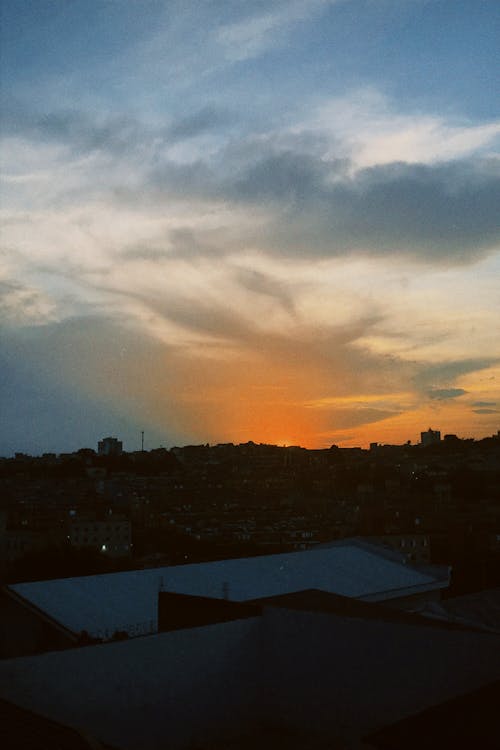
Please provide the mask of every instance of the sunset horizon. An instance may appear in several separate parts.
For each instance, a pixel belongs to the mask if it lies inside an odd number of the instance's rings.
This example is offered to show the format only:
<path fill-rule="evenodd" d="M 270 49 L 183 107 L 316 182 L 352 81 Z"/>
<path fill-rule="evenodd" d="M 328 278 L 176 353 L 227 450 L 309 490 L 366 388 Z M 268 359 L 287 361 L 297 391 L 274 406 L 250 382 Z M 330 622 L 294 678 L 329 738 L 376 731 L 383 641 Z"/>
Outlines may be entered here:
<path fill-rule="evenodd" d="M 415 443 L 427 427 L 475 439 L 495 434 L 500 426 L 500 113 L 498 107 L 498 2 L 427 0 L 280 0 L 250 3 L 75 0 L 71 3 L 5 1 L 1 34 L 2 250 L 0 269 L 2 454 L 73 451 L 111 432 L 133 447 L 144 429 L 150 446 L 252 441 L 317 447 Z"/>

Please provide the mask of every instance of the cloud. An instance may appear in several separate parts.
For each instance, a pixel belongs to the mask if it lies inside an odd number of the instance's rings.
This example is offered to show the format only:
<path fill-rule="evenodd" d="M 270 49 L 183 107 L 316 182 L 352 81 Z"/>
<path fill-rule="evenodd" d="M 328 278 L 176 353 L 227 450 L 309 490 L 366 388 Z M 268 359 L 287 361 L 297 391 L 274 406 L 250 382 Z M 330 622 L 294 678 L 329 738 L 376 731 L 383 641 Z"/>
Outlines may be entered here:
<path fill-rule="evenodd" d="M 443 361 L 436 364 L 428 365 L 423 365 L 418 373 L 414 378 L 415 385 L 424 391 L 432 388 L 440 384 L 448 384 L 460 377 L 472 373 L 487 369 L 500 360 L 496 357 L 489 358 L 463 359 L 448 361 Z"/>
<path fill-rule="evenodd" d="M 433 389 L 428 392 L 429 398 L 435 400 L 443 400 L 454 399 L 459 397 L 467 393 L 467 391 L 461 388 L 448 388 L 446 389 Z"/>
<path fill-rule="evenodd" d="M 449 362 L 439 367 L 376 354 L 357 344 L 381 321 L 376 317 L 353 319 L 347 324 L 313 325 L 302 319 L 298 308 L 289 309 L 288 300 L 295 301 L 293 285 L 281 286 L 272 275 L 243 273 L 237 267 L 232 274 L 215 274 L 207 278 L 206 299 L 195 291 L 207 271 L 203 265 L 189 284 L 174 274 L 169 291 L 145 294 L 129 291 L 120 301 L 113 318 L 88 316 L 8 333 L 6 352 L 29 377 L 31 391 L 37 379 L 49 405 L 59 386 L 63 397 L 57 414 L 60 422 L 69 425 L 71 406 L 65 395 L 69 385 L 78 395 L 78 403 L 91 414 L 100 408 L 99 431 L 123 433 L 131 441 L 135 431 L 145 428 L 159 444 L 190 440 L 246 440 L 258 435 L 261 440 L 315 445 L 334 440 L 335 431 L 383 422 L 392 424 L 406 415 L 414 415 L 423 402 L 419 390 L 408 389 L 409 383 L 459 372 L 471 372 L 481 363 L 469 361 Z M 461 389 L 442 389 L 441 398 L 451 403 Z M 46 441 L 47 425 L 42 413 L 39 433 Z M 13 372 L 9 376 L 13 389 L 20 380 Z M 185 281 L 189 280 L 193 269 L 187 264 Z M 406 421 L 401 429 L 411 432 Z M 374 437 L 385 433 L 382 427 Z"/>
<path fill-rule="evenodd" d="M 96 213 L 96 201 L 116 212 L 126 211 L 134 221 L 158 224 L 159 235 L 138 237 L 132 247 L 121 247 L 124 252 L 143 250 L 148 257 L 169 250 L 190 253 L 240 251 L 250 246 L 275 256 L 323 258 L 353 256 L 399 256 L 445 266 L 474 262 L 500 247 L 500 228 L 497 209 L 500 202 L 500 171 L 495 157 L 471 157 L 427 164 L 402 162 L 384 163 L 360 169 L 349 155 L 341 138 L 329 142 L 321 132 L 270 131 L 249 136 L 237 130 L 229 136 L 227 126 L 237 121 L 237 114 L 211 104 L 159 123 L 144 122 L 132 117 L 89 116 L 86 112 L 53 112 L 41 117 L 13 117 L 18 129 L 6 138 L 4 172 L 9 194 L 7 221 L 33 208 L 53 222 L 63 214 Z M 211 215 L 212 227 L 199 228 L 199 217 Z M 234 230 L 225 238 L 223 232 L 230 224 Z"/>
<path fill-rule="evenodd" d="M 477 408 L 486 407 L 493 407 L 497 405 L 496 402 L 488 401 L 477 401 L 472 404 L 473 407 L 479 407 Z"/>
<path fill-rule="evenodd" d="M 251 269 L 239 268 L 235 273 L 236 280 L 242 287 L 253 293 L 277 300 L 289 314 L 295 315 L 295 307 L 293 293 L 288 289 L 283 281 L 277 280 L 261 272 Z"/>
<path fill-rule="evenodd" d="M 6 111 L 1 123 L 1 132 L 4 138 L 22 137 L 31 141 L 66 145 L 74 152 L 84 153 L 100 150 L 117 156 L 137 146 L 148 134 L 144 129 L 144 123 L 140 123 L 135 117 L 128 115 L 90 113 L 81 109 L 57 109 L 40 113 L 35 112 L 26 106 L 11 100 L 4 104 Z"/>
<path fill-rule="evenodd" d="M 166 130 L 167 136 L 169 141 L 183 140 L 193 138 L 209 131 L 225 129 L 235 118 L 234 114 L 211 105 L 207 105 L 192 113 L 174 120 Z"/>
<path fill-rule="evenodd" d="M 346 156 L 351 158 L 356 169 L 399 162 L 410 164 L 430 164 L 464 159 L 477 152 L 494 146 L 500 135 L 500 120 L 478 124 L 464 119 L 457 121 L 439 115 L 418 110 L 403 111 L 387 96 L 375 88 L 365 87 L 322 103 L 300 124 L 293 127 L 294 131 L 316 132 L 333 140 L 333 149 L 341 142 Z"/>
<path fill-rule="evenodd" d="M 270 156 L 251 167 L 235 181 L 228 193 L 245 201 L 268 203 L 275 209 L 275 216 L 261 234 L 268 236 L 267 246 L 285 253 L 309 253 L 329 256 L 355 252 L 379 255 L 402 254 L 436 263 L 458 263 L 475 259 L 499 245 L 500 237 L 497 207 L 500 202 L 500 176 L 489 163 L 459 163 L 431 166 L 396 164 L 363 170 L 348 180 L 342 177 L 343 162 L 336 161 L 329 163 L 308 155 L 286 152 Z"/>
<path fill-rule="evenodd" d="M 495 414 L 500 413 L 500 411 L 496 409 L 493 409 L 481 408 L 479 409 L 473 409 L 472 411 L 477 414 Z"/>
<path fill-rule="evenodd" d="M 304 22 L 314 13 L 331 4 L 332 0 L 289 0 L 286 2 L 274 3 L 274 9 L 261 12 L 233 22 L 221 25 L 216 33 L 216 40 L 223 50 L 226 58 L 232 62 L 239 62 L 256 57 L 283 44 L 287 36 L 293 29 L 296 24 Z"/>
<path fill-rule="evenodd" d="M 401 384 L 405 367 L 394 368 L 388 362 L 352 348 L 351 344 L 370 325 L 370 321 L 360 321 L 352 325 L 315 331 L 303 326 L 288 333 L 273 333 L 246 319 L 230 308 L 217 310 L 213 305 L 192 305 L 173 300 L 157 310 L 149 303 L 151 312 L 190 331 L 199 344 L 187 345 L 169 336 L 164 342 L 136 322 L 98 317 L 86 317 L 10 333 L 4 351 L 28 375 L 30 384 L 38 378 L 41 391 L 71 388 L 85 401 L 102 406 L 101 426 L 106 416 L 112 424 L 120 412 L 132 426 L 141 424 L 158 435 L 179 440 L 184 433 L 206 439 L 247 439 L 259 432 L 263 439 L 288 441 L 287 433 L 300 442 L 315 443 L 315 433 L 324 433 L 341 425 L 360 425 L 394 416 L 398 409 L 346 403 L 315 411 L 307 405 L 312 398 L 333 393 L 346 396 L 353 392 L 391 393 Z M 70 406 L 63 398 L 59 417 Z M 13 373 L 10 379 L 13 389 L 20 378 Z"/>
<path fill-rule="evenodd" d="M 393 410 L 384 410 L 368 408 L 362 409 L 338 409 L 331 413 L 330 423 L 332 432 L 341 429 L 345 429 L 372 424 L 391 418 L 398 416 L 400 412 Z"/>
<path fill-rule="evenodd" d="M 40 325 L 57 319 L 56 304 L 47 294 L 40 290 L 12 280 L 0 281 L 0 318 L 3 326 L 30 325 Z"/>

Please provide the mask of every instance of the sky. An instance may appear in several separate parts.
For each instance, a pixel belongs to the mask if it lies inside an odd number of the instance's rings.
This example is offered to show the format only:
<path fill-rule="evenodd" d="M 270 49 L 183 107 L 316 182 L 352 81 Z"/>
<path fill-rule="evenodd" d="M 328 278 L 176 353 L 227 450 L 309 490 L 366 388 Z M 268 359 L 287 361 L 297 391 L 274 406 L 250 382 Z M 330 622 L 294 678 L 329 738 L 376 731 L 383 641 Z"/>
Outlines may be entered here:
<path fill-rule="evenodd" d="M 253 441 L 316 448 L 416 441 L 427 427 L 478 439 L 500 429 L 500 87 L 498 57 L 500 6 L 497 0 L 189 0 L 2 0 L 0 55 L 1 159 L 0 342 L 0 455 L 70 451 L 95 445 L 105 435 L 121 437 L 125 450 L 139 450 L 144 429 L 146 449 L 184 444 Z"/>

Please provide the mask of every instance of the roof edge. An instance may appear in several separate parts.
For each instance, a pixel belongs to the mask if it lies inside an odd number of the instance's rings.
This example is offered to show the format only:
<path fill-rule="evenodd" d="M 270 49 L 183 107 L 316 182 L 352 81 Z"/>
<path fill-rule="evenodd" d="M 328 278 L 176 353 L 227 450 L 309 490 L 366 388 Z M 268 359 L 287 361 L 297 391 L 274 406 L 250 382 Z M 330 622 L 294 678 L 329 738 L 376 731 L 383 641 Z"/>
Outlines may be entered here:
<path fill-rule="evenodd" d="M 79 634 L 69 628 L 17 592 L 11 589 L 9 585 L 0 586 L 0 591 L 28 610 L 36 615 L 50 625 L 58 630 L 64 635 L 76 643 L 78 642 Z"/>

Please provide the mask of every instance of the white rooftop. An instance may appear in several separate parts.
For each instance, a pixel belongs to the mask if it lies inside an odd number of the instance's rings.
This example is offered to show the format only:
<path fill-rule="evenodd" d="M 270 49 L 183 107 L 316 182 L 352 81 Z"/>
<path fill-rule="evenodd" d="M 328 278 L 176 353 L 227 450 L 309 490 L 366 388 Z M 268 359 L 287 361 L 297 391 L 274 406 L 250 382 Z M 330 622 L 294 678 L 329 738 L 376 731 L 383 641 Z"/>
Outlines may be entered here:
<path fill-rule="evenodd" d="M 439 568 L 423 570 L 404 564 L 400 558 L 378 547 L 352 539 L 305 551 L 142 570 L 17 584 L 8 587 L 75 633 L 85 630 L 95 637 L 109 637 L 117 629 L 126 631 L 131 635 L 155 631 L 157 622 L 157 597 L 159 589 L 172 592 L 242 601 L 314 588 L 341 595 L 373 601 L 379 601 L 448 586 Z"/>

